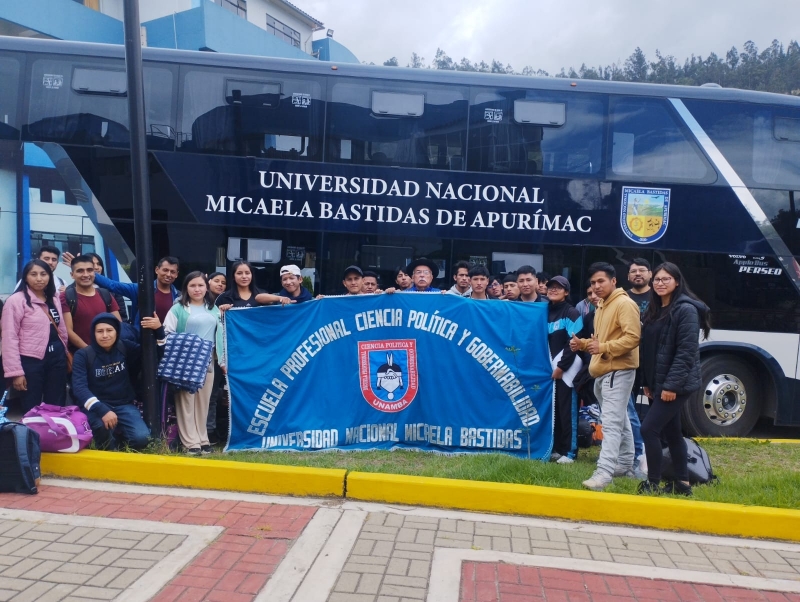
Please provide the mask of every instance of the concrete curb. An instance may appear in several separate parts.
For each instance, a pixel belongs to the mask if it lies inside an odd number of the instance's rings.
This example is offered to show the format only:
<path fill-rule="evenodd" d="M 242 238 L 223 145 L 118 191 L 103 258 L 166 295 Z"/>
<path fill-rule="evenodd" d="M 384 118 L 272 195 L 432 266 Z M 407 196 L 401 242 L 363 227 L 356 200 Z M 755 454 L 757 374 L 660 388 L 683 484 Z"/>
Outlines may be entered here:
<path fill-rule="evenodd" d="M 42 475 L 100 481 L 299 496 L 340 497 L 354 500 L 457 509 L 469 511 L 534 516 L 730 536 L 783 540 L 800 542 L 800 511 L 714 502 L 700 502 L 669 498 L 605 493 L 537 486 L 376 473 L 348 472 L 342 469 L 325 469 L 141 454 L 130 454 L 86 450 L 76 454 L 42 454 Z"/>
<path fill-rule="evenodd" d="M 718 535 L 800 541 L 800 511 L 711 502 L 699 502 L 669 498 L 606 493 L 525 485 L 372 473 L 350 472 L 347 477 L 347 499 L 439 507 L 474 511 L 536 516 L 712 534 Z"/>
<path fill-rule="evenodd" d="M 340 497 L 344 496 L 346 471 L 342 469 L 324 469 L 227 461 L 208 461 L 192 458 L 85 450 L 77 454 L 42 453 L 41 466 L 43 475 L 103 481 L 221 490 L 303 496 L 333 496 Z"/>

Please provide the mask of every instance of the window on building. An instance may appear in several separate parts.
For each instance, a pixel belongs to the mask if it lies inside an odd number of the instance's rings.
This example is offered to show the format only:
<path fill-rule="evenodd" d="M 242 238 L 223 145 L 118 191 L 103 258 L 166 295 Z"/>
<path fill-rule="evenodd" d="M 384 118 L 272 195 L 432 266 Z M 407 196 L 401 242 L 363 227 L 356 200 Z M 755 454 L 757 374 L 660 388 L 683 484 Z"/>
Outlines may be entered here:
<path fill-rule="evenodd" d="M 282 40 L 297 48 L 301 48 L 300 33 L 292 28 L 267 14 L 267 31 Z"/>
<path fill-rule="evenodd" d="M 19 76 L 20 70 L 19 63 L 16 59 L 0 56 L 0 81 L 4 82 L 0 87 L 0 138 L 18 138 L 19 134 L 17 120 L 17 105 L 19 93 Z"/>
<path fill-rule="evenodd" d="M 71 253 L 76 256 L 95 251 L 95 241 L 94 236 L 75 234 L 53 233 L 47 232 L 31 231 L 31 258 L 36 257 L 40 248 L 47 245 L 57 247 L 62 253 L 67 252 Z"/>
<path fill-rule="evenodd" d="M 247 14 L 247 0 L 213 0 L 213 2 L 221 6 L 239 17 L 246 18 Z"/>

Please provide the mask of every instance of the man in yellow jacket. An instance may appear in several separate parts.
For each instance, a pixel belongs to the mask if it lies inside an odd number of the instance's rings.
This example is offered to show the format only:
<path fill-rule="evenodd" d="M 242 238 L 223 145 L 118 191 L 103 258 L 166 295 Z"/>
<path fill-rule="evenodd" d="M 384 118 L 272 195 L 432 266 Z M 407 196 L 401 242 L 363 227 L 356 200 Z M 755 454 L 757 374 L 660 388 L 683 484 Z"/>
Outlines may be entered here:
<path fill-rule="evenodd" d="M 600 455 L 595 472 L 589 479 L 583 482 L 584 487 L 597 491 L 605 489 L 617 475 L 634 478 L 634 442 L 627 407 L 639 361 L 639 344 L 641 333 L 640 313 L 637 304 L 621 289 L 616 288 L 615 268 L 611 265 L 603 262 L 593 264 L 589 269 L 591 288 L 600 297 L 594 319 L 594 333 L 591 339 L 578 339 L 574 334 L 570 344 L 572 350 L 588 351 L 592 356 L 589 366 L 590 375 L 596 379 L 594 391 L 600 405 L 603 429 L 603 440 Z"/>

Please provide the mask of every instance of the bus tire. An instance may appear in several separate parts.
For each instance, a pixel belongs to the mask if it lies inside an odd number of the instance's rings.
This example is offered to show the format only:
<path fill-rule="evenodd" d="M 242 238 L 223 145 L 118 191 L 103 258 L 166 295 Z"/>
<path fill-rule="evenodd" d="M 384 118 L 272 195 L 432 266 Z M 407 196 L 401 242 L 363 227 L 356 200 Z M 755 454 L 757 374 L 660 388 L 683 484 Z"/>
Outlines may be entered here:
<path fill-rule="evenodd" d="M 691 396 L 682 410 L 683 426 L 690 436 L 723 437 L 738 437 L 748 435 L 760 417 L 763 389 L 759 386 L 753 370 L 743 361 L 735 355 L 714 355 L 701 360 L 701 388 Z"/>

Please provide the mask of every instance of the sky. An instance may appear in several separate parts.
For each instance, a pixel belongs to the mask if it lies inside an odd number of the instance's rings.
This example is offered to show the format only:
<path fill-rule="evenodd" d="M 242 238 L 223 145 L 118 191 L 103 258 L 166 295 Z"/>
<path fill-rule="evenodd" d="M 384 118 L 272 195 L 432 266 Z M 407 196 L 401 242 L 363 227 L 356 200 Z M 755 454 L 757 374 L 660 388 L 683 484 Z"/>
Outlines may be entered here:
<path fill-rule="evenodd" d="M 562 68 L 620 64 L 639 46 L 649 60 L 655 60 L 655 50 L 659 49 L 662 55 L 673 55 L 681 62 L 692 54 L 706 56 L 712 51 L 723 57 L 733 45 L 740 51 L 745 41 L 752 40 L 761 52 L 776 38 L 786 45 L 793 39 L 800 39 L 800 0 L 420 0 L 294 0 L 295 4 L 334 30 L 334 39 L 346 46 L 363 62 L 381 64 L 394 55 L 404 67 L 414 50 L 430 62 L 439 47 L 456 61 L 466 57 L 473 61 L 496 59 L 520 72 L 526 65 L 555 74 Z"/>

